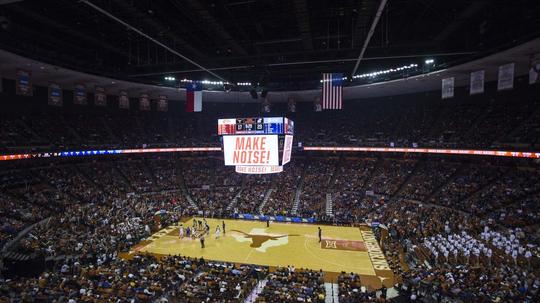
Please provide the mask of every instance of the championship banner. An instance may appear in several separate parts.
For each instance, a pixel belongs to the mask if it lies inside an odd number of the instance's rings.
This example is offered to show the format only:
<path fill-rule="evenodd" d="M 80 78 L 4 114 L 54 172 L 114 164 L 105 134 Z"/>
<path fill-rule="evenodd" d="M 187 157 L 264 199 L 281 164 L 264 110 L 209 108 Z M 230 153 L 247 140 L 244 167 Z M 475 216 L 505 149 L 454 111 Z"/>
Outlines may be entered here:
<path fill-rule="evenodd" d="M 529 73 L 529 84 L 531 84 L 540 83 L 540 79 L 539 75 L 540 71 L 540 53 L 532 56 L 531 59 Z"/>
<path fill-rule="evenodd" d="M 31 79 L 31 72 L 23 70 L 17 70 L 16 83 L 16 93 L 17 95 L 26 96 L 33 96 L 32 84 Z"/>
<path fill-rule="evenodd" d="M 150 99 L 148 94 L 141 94 L 139 101 L 139 109 L 142 111 L 146 111 L 150 110 Z"/>
<path fill-rule="evenodd" d="M 120 91 L 120 94 L 118 99 L 119 101 L 119 108 L 122 109 L 128 109 L 130 108 L 129 99 L 128 95 L 126 91 Z"/>
<path fill-rule="evenodd" d="M 296 112 L 296 102 L 294 98 L 295 97 L 289 97 L 288 100 L 288 111 L 293 113 Z"/>
<path fill-rule="evenodd" d="M 54 83 L 50 83 L 48 89 L 48 104 L 52 106 L 62 106 L 63 104 L 63 99 L 62 90 L 58 84 Z"/>
<path fill-rule="evenodd" d="M 157 109 L 159 111 L 163 112 L 167 112 L 168 110 L 168 101 L 167 96 L 161 95 L 160 95 L 158 100 Z"/>
<path fill-rule="evenodd" d="M 514 63 L 511 63 L 500 66 L 499 65 L 498 80 L 498 91 L 502 90 L 513 89 L 514 71 Z"/>
<path fill-rule="evenodd" d="M 264 97 L 263 101 L 262 102 L 262 112 L 265 113 L 270 113 L 271 109 L 271 106 L 270 101 L 268 97 Z"/>
<path fill-rule="evenodd" d="M 314 111 L 316 112 L 320 112 L 322 111 L 322 107 L 321 100 L 320 96 L 319 96 L 315 98 L 314 101 L 313 106 L 314 104 Z"/>
<path fill-rule="evenodd" d="M 87 105 L 87 101 L 86 86 L 83 84 L 76 84 L 74 92 L 74 98 L 73 100 L 74 104 L 79 105 Z"/>
<path fill-rule="evenodd" d="M 446 78 L 442 79 L 442 99 L 454 98 L 454 77 L 449 77 L 451 78 Z"/>
<path fill-rule="evenodd" d="M 94 101 L 95 106 L 106 106 L 107 104 L 106 95 L 104 87 L 99 86 L 95 86 Z"/>
<path fill-rule="evenodd" d="M 481 71 L 476 71 L 471 73 L 470 76 L 470 95 L 480 94 L 484 93 L 484 89 L 485 71 L 483 70 L 479 70 Z"/>

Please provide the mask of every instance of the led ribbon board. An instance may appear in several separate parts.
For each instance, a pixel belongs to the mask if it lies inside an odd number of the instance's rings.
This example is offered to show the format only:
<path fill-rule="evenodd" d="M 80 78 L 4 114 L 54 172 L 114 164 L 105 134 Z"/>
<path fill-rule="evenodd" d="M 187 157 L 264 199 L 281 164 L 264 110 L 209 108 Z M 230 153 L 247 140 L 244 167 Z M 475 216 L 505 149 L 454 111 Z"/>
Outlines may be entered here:
<path fill-rule="evenodd" d="M 456 155 L 489 156 L 515 158 L 519 158 L 540 159 L 540 152 L 503 151 L 499 150 L 470 150 L 448 149 L 414 148 L 393 148 L 371 147 L 330 147 L 312 146 L 303 148 L 304 151 L 323 152 L 378 152 L 401 153 L 420 153 L 435 154 Z M 19 160 L 37 158 L 72 157 L 87 156 L 105 156 L 119 154 L 138 154 L 151 153 L 200 152 L 218 152 L 224 150 L 220 147 L 177 147 L 175 148 L 158 148 L 136 149 L 117 149 L 74 151 L 52 152 L 29 153 L 19 154 L 10 154 L 0 155 L 0 161 Z"/>

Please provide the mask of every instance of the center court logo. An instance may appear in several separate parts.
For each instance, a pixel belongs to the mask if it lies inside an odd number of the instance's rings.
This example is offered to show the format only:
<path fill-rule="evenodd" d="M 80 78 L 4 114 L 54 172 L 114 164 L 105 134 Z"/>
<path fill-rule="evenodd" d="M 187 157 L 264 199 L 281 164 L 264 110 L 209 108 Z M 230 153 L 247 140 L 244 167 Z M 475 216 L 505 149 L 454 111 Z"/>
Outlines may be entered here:
<path fill-rule="evenodd" d="M 295 234 L 287 235 L 282 235 L 266 233 L 265 229 L 261 228 L 254 228 L 248 233 L 238 230 L 230 230 L 239 234 L 232 234 L 236 241 L 241 242 L 246 242 L 251 241 L 250 247 L 255 248 L 255 250 L 262 252 L 266 252 L 267 248 L 280 246 L 288 244 L 288 240 L 289 236 L 300 236 Z"/>

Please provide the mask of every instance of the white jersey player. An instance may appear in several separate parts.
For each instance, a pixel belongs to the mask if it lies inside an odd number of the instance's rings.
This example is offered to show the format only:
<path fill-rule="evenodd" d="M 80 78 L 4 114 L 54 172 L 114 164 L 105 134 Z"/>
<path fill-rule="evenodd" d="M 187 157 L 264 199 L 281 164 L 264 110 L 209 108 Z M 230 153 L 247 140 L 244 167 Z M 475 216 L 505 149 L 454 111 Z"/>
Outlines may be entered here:
<path fill-rule="evenodd" d="M 184 236 L 184 229 L 182 225 L 179 227 L 179 238 L 181 238 L 181 240 Z"/>
<path fill-rule="evenodd" d="M 217 240 L 220 236 L 221 230 L 219 225 L 217 225 L 215 232 L 215 237 Z"/>

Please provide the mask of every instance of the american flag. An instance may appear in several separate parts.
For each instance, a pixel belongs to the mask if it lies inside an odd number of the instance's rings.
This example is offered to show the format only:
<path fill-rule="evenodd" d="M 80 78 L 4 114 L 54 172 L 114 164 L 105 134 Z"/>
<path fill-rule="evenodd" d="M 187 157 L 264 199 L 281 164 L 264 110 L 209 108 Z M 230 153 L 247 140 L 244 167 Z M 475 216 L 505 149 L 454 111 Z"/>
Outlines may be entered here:
<path fill-rule="evenodd" d="M 323 77 L 322 100 L 322 109 L 342 109 L 342 96 L 343 90 L 342 86 L 343 80 L 343 73 L 323 73 Z"/>

